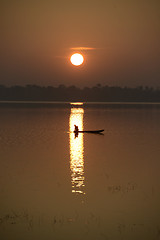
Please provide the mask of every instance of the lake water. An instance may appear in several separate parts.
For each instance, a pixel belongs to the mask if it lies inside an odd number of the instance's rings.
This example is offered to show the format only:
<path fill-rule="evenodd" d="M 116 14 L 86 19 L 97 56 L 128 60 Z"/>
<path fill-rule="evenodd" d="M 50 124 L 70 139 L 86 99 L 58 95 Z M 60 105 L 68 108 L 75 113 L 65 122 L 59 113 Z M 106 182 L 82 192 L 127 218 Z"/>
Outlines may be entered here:
<path fill-rule="evenodd" d="M 17 104 L 1 103 L 0 114 L 0 240 L 48 240 L 52 239 L 59 240 L 122 240 L 152 240 L 160 239 L 160 183 L 159 179 L 160 173 L 160 105 L 148 104 L 75 104 L 65 103 Z M 105 129 L 104 134 L 93 134 L 81 133 L 76 137 L 72 132 L 75 124 L 82 130 Z"/>

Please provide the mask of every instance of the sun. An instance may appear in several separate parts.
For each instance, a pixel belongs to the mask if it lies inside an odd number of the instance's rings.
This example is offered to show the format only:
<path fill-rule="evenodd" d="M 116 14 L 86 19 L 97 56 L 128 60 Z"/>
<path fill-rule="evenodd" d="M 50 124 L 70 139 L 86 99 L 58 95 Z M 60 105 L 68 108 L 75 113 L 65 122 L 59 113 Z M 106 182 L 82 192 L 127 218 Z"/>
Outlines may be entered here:
<path fill-rule="evenodd" d="M 70 58 L 71 63 L 76 66 L 80 66 L 84 61 L 84 58 L 82 54 L 78 53 L 74 53 Z"/>

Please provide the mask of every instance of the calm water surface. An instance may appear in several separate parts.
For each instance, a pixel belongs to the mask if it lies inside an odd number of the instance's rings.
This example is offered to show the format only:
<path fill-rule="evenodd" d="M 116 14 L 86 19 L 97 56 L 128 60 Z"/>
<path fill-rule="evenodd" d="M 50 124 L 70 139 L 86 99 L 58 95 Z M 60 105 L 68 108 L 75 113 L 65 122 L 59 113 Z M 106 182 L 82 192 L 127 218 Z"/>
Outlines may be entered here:
<path fill-rule="evenodd" d="M 77 105 L 67 103 L 61 104 L 50 104 L 52 105 L 37 104 L 26 106 L 8 105 L 0 108 L 0 240 L 33 240 L 37 239 L 42 240 L 76 240 L 115 240 L 119 239 L 130 240 L 149 240 L 160 239 L 160 183 L 159 179 L 160 167 L 160 105 L 89 104 Z M 73 132 L 75 123 L 82 130 L 105 129 L 104 135 L 81 133 L 76 137 Z"/>

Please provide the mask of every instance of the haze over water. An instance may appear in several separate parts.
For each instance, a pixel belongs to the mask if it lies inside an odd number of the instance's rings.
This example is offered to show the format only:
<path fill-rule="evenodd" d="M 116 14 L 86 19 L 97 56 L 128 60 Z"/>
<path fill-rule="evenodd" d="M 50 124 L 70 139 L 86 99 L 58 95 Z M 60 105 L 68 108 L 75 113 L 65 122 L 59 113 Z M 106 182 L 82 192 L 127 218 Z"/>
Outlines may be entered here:
<path fill-rule="evenodd" d="M 160 152 L 159 142 L 160 138 L 160 105 L 106 104 L 88 104 L 78 105 L 66 103 L 57 104 L 39 105 L 26 107 L 22 104 L 18 107 L 11 106 L 0 108 L 0 218 L 0 240 L 7 240 L 31 240 L 35 239 L 46 240 L 54 239 L 58 240 L 75 239 L 93 240 L 114 239 L 151 240 L 160 238 L 160 191 L 159 174 L 160 164 L 159 160 Z M 76 138 L 73 132 L 75 123 L 82 130 L 105 129 L 104 135 L 81 133 Z"/>

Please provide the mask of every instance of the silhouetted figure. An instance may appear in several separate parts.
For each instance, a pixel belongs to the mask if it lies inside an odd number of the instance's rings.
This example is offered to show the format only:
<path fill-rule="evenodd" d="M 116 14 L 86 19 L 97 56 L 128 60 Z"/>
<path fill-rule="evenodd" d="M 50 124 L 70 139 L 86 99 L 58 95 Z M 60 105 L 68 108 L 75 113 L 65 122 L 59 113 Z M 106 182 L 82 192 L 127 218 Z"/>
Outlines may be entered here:
<path fill-rule="evenodd" d="M 78 132 L 79 130 L 77 125 L 74 125 L 75 129 L 74 128 L 75 138 L 79 137 L 78 136 Z"/>
<path fill-rule="evenodd" d="M 74 128 L 74 132 L 78 133 L 79 130 L 77 125 L 74 125 L 75 129 Z"/>

